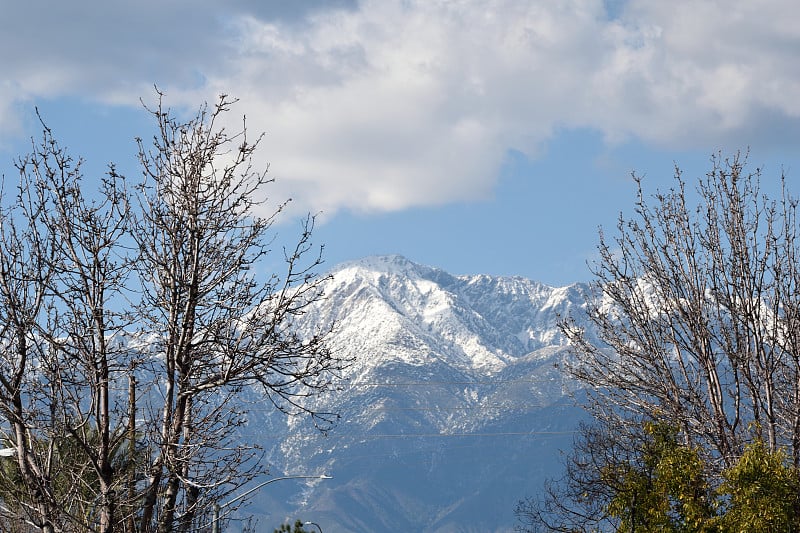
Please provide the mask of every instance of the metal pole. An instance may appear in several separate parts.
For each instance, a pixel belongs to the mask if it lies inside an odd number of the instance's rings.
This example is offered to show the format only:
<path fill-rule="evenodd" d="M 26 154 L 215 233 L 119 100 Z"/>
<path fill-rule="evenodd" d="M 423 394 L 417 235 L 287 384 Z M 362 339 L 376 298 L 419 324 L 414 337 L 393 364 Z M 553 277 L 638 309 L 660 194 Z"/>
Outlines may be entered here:
<path fill-rule="evenodd" d="M 220 505 L 215 502 L 213 510 L 212 527 L 212 533 L 220 533 L 219 529 L 219 525 Z"/>
<path fill-rule="evenodd" d="M 128 505 L 132 506 L 136 498 L 136 472 L 139 460 L 136 453 L 136 387 L 135 364 L 132 364 L 129 373 L 129 406 L 128 435 L 129 443 L 128 458 L 131 464 L 130 471 L 128 475 Z M 134 512 L 128 510 L 129 516 L 127 523 L 128 531 L 132 533 L 136 531 L 135 524 L 135 517 Z"/>

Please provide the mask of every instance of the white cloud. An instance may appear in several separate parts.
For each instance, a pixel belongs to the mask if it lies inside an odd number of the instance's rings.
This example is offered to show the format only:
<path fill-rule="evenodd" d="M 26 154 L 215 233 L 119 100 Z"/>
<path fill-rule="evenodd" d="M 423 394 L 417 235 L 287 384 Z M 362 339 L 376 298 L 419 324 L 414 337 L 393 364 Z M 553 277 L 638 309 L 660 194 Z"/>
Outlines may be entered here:
<path fill-rule="evenodd" d="M 600 0 L 545 1 L 499 0 L 364 0 L 355 8 L 315 11 L 270 19 L 242 1 L 226 13 L 215 3 L 141 3 L 134 9 L 98 1 L 90 18 L 55 10 L 38 23 L 54 33 L 48 36 L 23 35 L 25 29 L 7 24 L 0 45 L 15 41 L 14 52 L 5 51 L 5 95 L 12 88 L 12 100 L 66 94 L 135 106 L 155 81 L 167 90 L 170 101 L 192 105 L 221 91 L 240 98 L 251 129 L 268 131 L 265 149 L 281 188 L 275 193 L 293 195 L 302 209 L 389 210 L 475 198 L 489 194 L 509 148 L 535 155 L 560 128 L 594 128 L 612 142 L 634 137 L 661 146 L 705 145 L 711 149 L 735 142 L 734 148 L 756 142 L 748 136 L 771 129 L 769 121 L 800 122 L 800 73 L 795 66 L 800 47 L 800 28 L 792 23 L 793 1 L 739 2 L 634 0 L 611 20 Z M 0 118 L 9 117 L 8 103 Z"/>

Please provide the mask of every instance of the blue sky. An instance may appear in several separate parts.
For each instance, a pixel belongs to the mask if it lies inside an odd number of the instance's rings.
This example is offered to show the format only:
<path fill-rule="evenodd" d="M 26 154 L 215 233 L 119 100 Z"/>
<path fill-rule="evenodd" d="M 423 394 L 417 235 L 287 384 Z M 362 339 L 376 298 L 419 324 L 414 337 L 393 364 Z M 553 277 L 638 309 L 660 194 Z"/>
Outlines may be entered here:
<path fill-rule="evenodd" d="M 224 92 L 240 98 L 233 115 L 246 115 L 251 131 L 267 132 L 260 160 L 278 181 L 265 194 L 274 199 L 294 198 L 278 232 L 291 236 L 303 212 L 321 213 L 316 241 L 325 243 L 328 264 L 380 253 L 395 253 L 457 273 L 520 275 L 555 285 L 589 279 L 586 262 L 594 256 L 598 226 L 612 227 L 620 211 L 630 213 L 634 196 L 630 170 L 647 174 L 647 187 L 669 187 L 674 161 L 691 177 L 705 173 L 711 152 L 751 148 L 750 162 L 764 169 L 765 188 L 770 191 L 783 168 L 791 189 L 800 194 L 800 32 L 793 0 L 738 1 L 462 0 L 309 1 L 305 2 L 238 0 L 227 3 L 199 0 L 57 3 L 35 0 L 5 5 L 0 27 L 0 164 L 8 180 L 14 177 L 12 161 L 39 132 L 33 109 L 37 106 L 62 143 L 87 160 L 87 174 L 98 173 L 112 160 L 128 175 L 136 176 L 134 136 L 148 137 L 152 125 L 139 100 L 152 101 L 154 83 L 166 93 L 166 103 L 178 110 L 190 110 Z"/>

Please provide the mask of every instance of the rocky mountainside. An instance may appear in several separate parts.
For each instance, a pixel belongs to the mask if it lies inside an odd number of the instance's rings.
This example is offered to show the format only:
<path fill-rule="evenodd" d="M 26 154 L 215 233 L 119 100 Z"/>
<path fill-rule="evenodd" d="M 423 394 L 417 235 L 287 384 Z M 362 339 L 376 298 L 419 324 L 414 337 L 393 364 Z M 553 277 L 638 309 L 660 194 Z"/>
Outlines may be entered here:
<path fill-rule="evenodd" d="M 452 275 L 435 268 L 421 266 L 399 256 L 379 256 L 341 265 L 334 269 L 326 287 L 327 298 L 312 309 L 309 324 L 337 323 L 332 341 L 341 354 L 355 358 L 339 391 L 315 400 L 316 409 L 338 411 L 343 420 L 325 437 L 305 419 L 276 416 L 267 410 L 254 410 L 248 429 L 265 444 L 274 475 L 329 474 L 332 480 L 285 480 L 262 489 L 246 510 L 258 516 L 260 529 L 270 531 L 288 517 L 320 523 L 325 533 L 362 532 L 475 532 L 512 531 L 515 524 L 513 509 L 517 500 L 540 490 L 544 479 L 560 473 L 559 449 L 568 449 L 581 413 L 566 393 L 571 387 L 555 365 L 564 354 L 565 342 L 557 327 L 558 317 L 582 313 L 582 286 L 554 288 L 521 278 Z"/>

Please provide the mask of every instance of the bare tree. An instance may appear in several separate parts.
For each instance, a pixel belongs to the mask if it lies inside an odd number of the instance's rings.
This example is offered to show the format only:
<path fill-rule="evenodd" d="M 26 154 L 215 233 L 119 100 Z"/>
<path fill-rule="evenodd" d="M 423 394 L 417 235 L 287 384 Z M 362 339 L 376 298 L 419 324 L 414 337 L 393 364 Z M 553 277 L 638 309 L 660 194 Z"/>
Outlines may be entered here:
<path fill-rule="evenodd" d="M 157 341 L 159 356 L 151 360 L 151 372 L 158 376 L 160 424 L 154 442 L 159 443 L 151 466 L 144 508 L 144 524 L 158 511 L 158 532 L 173 532 L 178 504 L 182 497 L 180 530 L 188 531 L 204 495 L 238 486 L 258 470 L 243 472 L 239 465 L 255 457 L 253 443 L 237 444 L 233 432 L 242 415 L 233 409 L 234 399 L 243 387 L 256 386 L 280 409 L 306 409 L 298 399 L 325 390 L 342 363 L 324 345 L 325 330 L 305 339 L 298 336 L 292 322 L 301 319 L 307 305 L 321 297 L 321 280 L 314 271 L 320 264 L 319 255 L 304 263 L 310 249 L 311 221 L 307 224 L 295 248 L 285 253 L 287 274 L 262 280 L 257 270 L 260 260 L 269 252 L 267 234 L 282 206 L 269 218 L 258 218 L 253 210 L 259 203 L 255 196 L 269 182 L 265 171 L 254 171 L 251 160 L 260 139 L 250 142 L 245 127 L 231 135 L 217 123 L 233 102 L 224 95 L 212 109 L 204 107 L 188 122 L 177 121 L 160 105 L 152 111 L 160 129 L 149 148 L 140 141 L 140 158 L 146 177 L 132 231 L 141 253 L 136 263 L 144 296 L 140 310 L 141 322 L 148 331 L 162 332 Z M 323 413 L 312 413 L 326 423 L 332 420 Z"/>
<path fill-rule="evenodd" d="M 592 269 L 596 279 L 588 305 L 589 328 L 580 327 L 575 319 L 567 319 L 561 327 L 571 344 L 574 356 L 567 369 L 587 390 L 589 407 L 603 432 L 613 434 L 615 439 L 634 442 L 642 419 L 656 419 L 679 429 L 685 444 L 702 450 L 712 478 L 736 463 L 748 441 L 763 440 L 771 451 L 786 446 L 796 467 L 800 462 L 800 283 L 798 264 L 797 203 L 787 192 L 782 177 L 780 198 L 770 199 L 760 190 L 761 170 L 747 171 L 747 157 L 739 154 L 729 159 L 712 157 L 712 169 L 698 181 L 695 195 L 688 189 L 679 169 L 675 169 L 675 187 L 646 197 L 642 179 L 634 175 L 638 188 L 635 217 L 619 220 L 617 237 L 610 239 L 600 232 L 599 259 Z"/>
<path fill-rule="evenodd" d="M 258 141 L 248 141 L 245 127 L 230 136 L 218 123 L 234 101 L 224 96 L 210 110 L 206 105 L 187 122 L 180 122 L 162 107 L 160 93 L 158 107 L 152 111 L 158 131 L 149 147 L 138 141 L 144 180 L 131 191 L 112 165 L 96 197 L 86 196 L 80 160 L 74 161 L 44 127 L 43 141 L 17 163 L 21 178 L 15 197 L 3 197 L 0 224 L 0 416 L 3 441 L 14 457 L 0 460 L 0 516 L 12 527 L 50 532 L 95 531 L 159 532 L 195 531 L 213 502 L 264 471 L 258 443 L 237 441 L 237 428 L 247 421 L 242 397 L 266 399 L 285 412 L 310 414 L 324 431 L 336 415 L 312 411 L 305 399 L 328 388 L 344 363 L 325 346 L 326 329 L 302 337 L 295 326 L 311 303 L 323 297 L 317 270 L 322 260 L 311 244 L 312 218 L 308 219 L 293 250 L 284 250 L 286 273 L 269 275 L 261 271 L 269 251 L 271 227 L 283 204 L 268 219 L 256 216 L 257 197 L 271 180 L 251 166 Z"/>
<path fill-rule="evenodd" d="M 751 435 L 750 424 L 770 446 L 791 445 L 796 462 L 798 437 L 798 340 L 796 331 L 798 300 L 796 202 L 784 191 L 780 199 L 771 200 L 760 192 L 760 171 L 746 173 L 745 158 L 738 155 L 729 160 L 712 159 L 713 169 L 697 184 L 698 204 L 692 209 L 680 171 L 676 171 L 676 187 L 646 199 L 640 178 L 636 220 L 619 220 L 619 236 L 609 242 L 601 234 L 600 261 L 595 267 L 596 296 L 589 308 L 590 321 L 601 342 L 594 342 L 568 321 L 563 328 L 579 357 L 571 369 L 575 377 L 587 384 L 598 412 L 661 417 L 678 425 L 691 443 L 699 444 L 717 456 L 721 465 L 729 466 Z"/>
<path fill-rule="evenodd" d="M 636 435 L 631 438 L 621 439 L 607 427 L 600 425 L 582 425 L 576 435 L 571 452 L 565 458 L 565 470 L 562 477 L 546 482 L 541 495 L 530 497 L 518 502 L 515 513 L 522 526 L 518 529 L 528 532 L 551 531 L 566 533 L 587 533 L 618 530 L 619 521 L 609 514 L 608 504 L 620 488 L 604 473 L 609 469 L 638 463 L 637 451 L 641 446 L 641 435 Z"/>
<path fill-rule="evenodd" d="M 56 462 L 53 421 L 42 426 L 42 422 L 55 406 L 55 400 L 47 396 L 52 389 L 48 387 L 54 369 L 43 346 L 36 342 L 37 325 L 41 323 L 46 312 L 48 292 L 55 252 L 52 238 L 42 228 L 41 220 L 45 212 L 36 183 L 25 180 L 26 160 L 19 163 L 23 181 L 12 200 L 3 206 L 0 216 L 0 361 L 0 412 L 7 426 L 4 430 L 5 445 L 12 453 L 11 465 L 3 469 L 12 473 L 11 480 L 4 479 L 4 504 L 2 511 L 7 518 L 18 519 L 47 532 L 56 532 L 58 521 L 54 491 L 49 484 Z"/>
<path fill-rule="evenodd" d="M 122 235 L 127 210 L 124 193 L 115 189 L 114 182 L 105 182 L 100 200 L 89 205 L 81 192 L 81 160 L 73 161 L 45 127 L 41 144 L 33 144 L 31 153 L 17 162 L 20 178 L 17 194 L 2 215 L 2 247 L 0 257 L 3 294 L 0 310 L 8 320 L 4 345 L 14 350 L 6 354 L 0 389 L 0 411 L 12 428 L 5 437 L 17 460 L 12 472 L 22 483 L 7 485 L 3 498 L 27 522 L 47 532 L 79 527 L 97 508 L 100 531 L 111 531 L 116 503 L 114 474 L 112 464 L 115 445 L 114 431 L 119 418 L 112 401 L 111 383 L 125 355 L 115 349 L 115 337 L 122 326 L 108 307 L 108 301 L 122 290 L 126 270 L 124 258 L 117 258 L 117 241 Z"/>
<path fill-rule="evenodd" d="M 80 181 L 60 171 L 61 165 L 46 169 L 43 176 L 40 164 L 34 171 L 48 191 L 47 213 L 44 222 L 54 241 L 58 263 L 53 265 L 50 287 L 54 299 L 48 323 L 39 332 L 39 337 L 46 341 L 61 363 L 54 392 L 59 408 L 59 425 L 76 448 L 97 481 L 96 494 L 92 490 L 83 505 L 99 507 L 98 527 L 101 532 L 112 532 L 116 521 L 117 495 L 123 483 L 114 470 L 113 461 L 115 452 L 124 441 L 128 410 L 123 398 L 115 399 L 114 386 L 118 386 L 129 367 L 129 352 L 121 341 L 127 318 L 118 307 L 113 307 L 113 299 L 123 297 L 131 264 L 120 244 L 125 235 L 128 218 L 127 194 L 115 178 L 113 168 L 110 177 L 103 181 L 100 201 L 88 202 L 80 190 Z M 86 482 L 85 475 L 79 474 L 69 481 L 78 486 Z"/>

